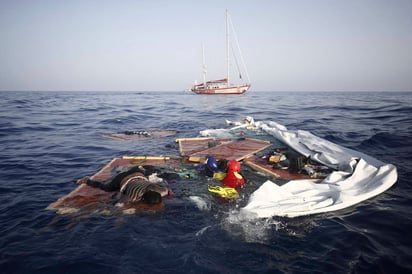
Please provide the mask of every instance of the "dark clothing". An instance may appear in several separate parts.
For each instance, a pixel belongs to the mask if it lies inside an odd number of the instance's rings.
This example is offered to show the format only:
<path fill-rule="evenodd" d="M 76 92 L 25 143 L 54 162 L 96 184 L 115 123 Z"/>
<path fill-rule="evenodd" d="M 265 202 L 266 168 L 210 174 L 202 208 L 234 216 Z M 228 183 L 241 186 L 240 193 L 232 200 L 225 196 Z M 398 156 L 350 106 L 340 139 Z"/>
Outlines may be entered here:
<path fill-rule="evenodd" d="M 168 193 L 168 188 L 162 183 L 154 183 L 147 181 L 143 180 L 139 180 L 135 181 L 132 179 L 131 181 L 122 186 L 121 191 L 121 193 L 125 194 L 132 201 L 139 201 L 143 198 L 145 193 L 149 191 L 158 193 L 160 196 L 166 196 Z"/>
<path fill-rule="evenodd" d="M 164 183 L 160 182 L 151 182 L 145 177 L 157 171 L 151 166 L 135 166 L 124 172 L 117 174 L 109 183 L 104 183 L 97 181 L 89 179 L 86 182 L 87 185 L 97 188 L 101 189 L 108 192 L 117 191 L 125 195 L 133 202 L 139 201 L 143 199 L 147 203 L 157 203 L 161 201 L 161 197 L 169 194 L 169 188 Z M 153 193 L 145 194 L 149 192 L 156 192 L 158 197 L 155 197 Z M 126 180 L 124 179 L 130 177 Z"/>
<path fill-rule="evenodd" d="M 146 168 L 142 169 L 141 167 L 137 166 L 135 166 L 124 172 L 118 174 L 108 183 L 104 183 L 97 181 L 89 179 L 87 180 L 86 184 L 93 187 L 99 188 L 103 190 L 108 192 L 120 190 L 121 186 L 122 185 L 120 185 L 123 179 L 128 176 L 135 173 L 141 173 L 145 175 L 147 174 L 149 169 L 151 173 L 154 170 L 150 168 Z"/>

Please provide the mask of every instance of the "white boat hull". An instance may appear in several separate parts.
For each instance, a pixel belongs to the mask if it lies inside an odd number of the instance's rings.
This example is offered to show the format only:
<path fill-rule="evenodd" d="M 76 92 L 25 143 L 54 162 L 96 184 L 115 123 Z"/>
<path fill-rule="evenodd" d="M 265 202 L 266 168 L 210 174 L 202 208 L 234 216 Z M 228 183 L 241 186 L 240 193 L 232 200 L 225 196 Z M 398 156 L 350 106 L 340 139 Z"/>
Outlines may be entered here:
<path fill-rule="evenodd" d="M 245 85 L 241 86 L 237 86 L 218 88 L 205 88 L 207 89 L 197 88 L 195 87 L 191 89 L 191 91 L 197 94 L 242 94 L 249 90 L 251 86 L 249 85 Z"/>

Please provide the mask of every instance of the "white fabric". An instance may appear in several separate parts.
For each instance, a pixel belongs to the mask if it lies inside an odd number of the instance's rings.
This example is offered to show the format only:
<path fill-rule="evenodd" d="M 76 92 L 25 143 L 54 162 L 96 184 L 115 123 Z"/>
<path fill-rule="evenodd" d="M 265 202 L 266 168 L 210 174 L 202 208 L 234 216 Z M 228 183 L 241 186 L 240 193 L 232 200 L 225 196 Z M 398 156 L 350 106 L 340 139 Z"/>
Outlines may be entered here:
<path fill-rule="evenodd" d="M 279 186 L 268 180 L 252 194 L 246 206 L 239 211 L 242 216 L 248 218 L 266 218 L 274 216 L 282 216 L 293 217 L 333 211 L 348 207 L 380 194 L 390 188 L 397 180 L 397 172 L 396 167 L 390 164 L 386 164 L 372 157 L 357 151 L 345 148 L 316 136 L 306 131 L 292 131 L 273 121 L 267 122 L 255 122 L 254 125 L 286 144 L 305 156 L 336 170 L 319 183 L 312 180 L 292 180 L 283 185 Z M 208 131 L 209 136 L 212 131 Z"/>

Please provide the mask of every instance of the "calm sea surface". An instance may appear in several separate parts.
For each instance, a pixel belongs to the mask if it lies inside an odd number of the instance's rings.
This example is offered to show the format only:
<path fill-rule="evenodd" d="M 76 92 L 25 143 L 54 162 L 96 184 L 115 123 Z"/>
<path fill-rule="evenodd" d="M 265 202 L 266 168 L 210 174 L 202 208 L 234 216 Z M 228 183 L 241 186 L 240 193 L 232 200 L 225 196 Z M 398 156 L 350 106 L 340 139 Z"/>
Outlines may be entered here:
<path fill-rule="evenodd" d="M 175 92 L 0 92 L 0 273 L 6 273 L 412 273 L 412 93 L 320 93 L 288 93 L 251 91 L 241 96 L 204 96 Z M 76 188 L 75 180 L 98 171 L 113 158 L 125 155 L 178 155 L 178 150 L 170 146 L 177 137 L 197 137 L 200 130 L 225 127 L 225 119 L 240 120 L 246 116 L 252 116 L 257 120 L 273 120 L 292 129 L 304 129 L 333 142 L 365 153 L 397 167 L 399 179 L 392 188 L 377 197 L 341 211 L 291 219 L 278 217 L 246 223 L 234 222 L 228 217 L 236 208 L 235 204 L 220 204 L 212 198 L 204 209 L 188 198 L 192 195 L 209 197 L 203 182 L 176 182 L 171 185 L 177 197 L 165 201 L 164 211 L 154 214 L 117 215 L 85 214 L 59 215 L 45 208 L 51 203 Z M 122 141 L 104 138 L 100 134 L 152 128 L 178 130 L 177 136 L 141 141 Z M 264 178 L 255 177 L 255 184 L 263 183 Z"/>

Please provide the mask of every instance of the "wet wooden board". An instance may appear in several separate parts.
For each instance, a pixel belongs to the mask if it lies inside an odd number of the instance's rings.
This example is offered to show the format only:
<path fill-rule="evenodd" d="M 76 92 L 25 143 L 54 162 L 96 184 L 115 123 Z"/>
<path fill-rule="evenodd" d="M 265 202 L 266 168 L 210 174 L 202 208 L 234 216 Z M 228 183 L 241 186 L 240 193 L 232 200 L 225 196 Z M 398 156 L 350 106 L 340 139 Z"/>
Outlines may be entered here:
<path fill-rule="evenodd" d="M 179 145 L 179 151 L 181 156 L 190 156 L 195 153 L 209 149 L 218 145 L 224 144 L 225 143 L 229 143 L 233 141 L 232 139 L 228 139 L 208 138 L 180 138 L 182 139 L 177 139 L 176 141 Z"/>
<path fill-rule="evenodd" d="M 244 159 L 243 163 L 244 163 L 253 169 L 259 172 L 278 178 L 289 180 L 308 179 L 312 179 L 309 175 L 297 173 L 290 173 L 288 169 L 274 169 L 272 164 L 267 163 L 263 162 L 256 156 L 252 156 L 245 159 Z"/>
<path fill-rule="evenodd" d="M 190 154 L 191 157 L 208 157 L 206 156 L 211 155 L 218 159 L 235 160 L 240 161 L 247 157 L 265 149 L 271 145 L 269 141 L 247 138 L 243 139 L 235 140 L 225 143 L 222 143 L 211 148 L 206 149 L 201 151 Z"/>
<path fill-rule="evenodd" d="M 55 202 L 51 203 L 46 209 L 55 210 L 60 214 L 64 214 L 77 212 L 80 210 L 90 212 L 98 212 L 102 213 L 106 212 L 110 212 L 116 209 L 113 197 L 117 192 L 107 192 L 97 188 L 82 184 L 68 194 L 60 198 Z M 121 170 L 119 169 L 125 170 L 133 166 L 140 165 L 153 165 L 159 167 L 164 167 L 168 168 L 180 166 L 180 159 L 171 159 L 167 157 L 148 157 L 144 156 L 144 159 L 137 156 L 132 158 L 115 158 L 99 171 L 91 177 L 91 179 L 103 182 L 109 182 Z M 124 213 L 132 213 L 149 210 L 156 211 L 160 210 L 163 206 L 163 203 L 156 205 L 149 205 L 142 203 L 130 203 L 123 208 Z"/>
<path fill-rule="evenodd" d="M 114 139 L 123 140 L 144 140 L 158 138 L 162 138 L 175 135 L 177 131 L 167 130 L 159 130 L 153 129 L 155 130 L 140 131 L 143 132 L 147 132 L 148 134 L 149 135 L 143 134 L 136 134 L 116 133 L 104 134 L 101 136 Z"/>

